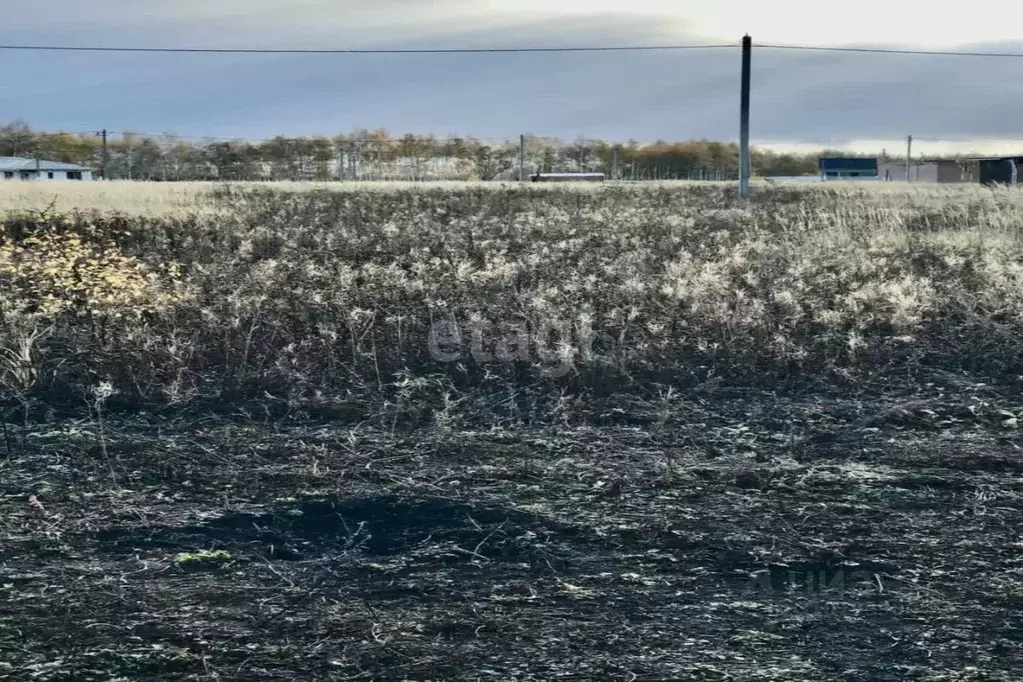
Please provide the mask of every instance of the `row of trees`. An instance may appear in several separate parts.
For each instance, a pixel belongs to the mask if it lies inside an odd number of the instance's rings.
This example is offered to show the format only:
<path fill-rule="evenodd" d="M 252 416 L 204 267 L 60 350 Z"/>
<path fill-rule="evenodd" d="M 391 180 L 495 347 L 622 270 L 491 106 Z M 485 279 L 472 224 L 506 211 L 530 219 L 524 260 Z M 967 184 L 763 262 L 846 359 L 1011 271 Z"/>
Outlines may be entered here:
<path fill-rule="evenodd" d="M 154 135 L 126 132 L 109 135 L 106 155 L 99 133 L 80 133 L 36 131 L 22 121 L 0 126 L 0 156 L 36 157 L 104 168 L 108 178 L 150 180 L 214 180 L 475 179 L 486 180 L 515 177 L 518 169 L 519 140 L 488 141 L 471 137 L 395 136 L 384 130 L 363 130 L 331 137 L 277 137 L 259 141 L 211 139 L 185 139 L 171 134 Z M 729 179 L 738 176 L 736 144 L 706 141 L 640 143 L 635 141 L 623 143 L 581 139 L 573 141 L 527 136 L 525 144 L 525 172 L 600 171 L 627 179 Z M 764 176 L 813 174 L 817 170 L 817 155 L 778 154 L 754 148 L 752 162 L 755 173 Z"/>

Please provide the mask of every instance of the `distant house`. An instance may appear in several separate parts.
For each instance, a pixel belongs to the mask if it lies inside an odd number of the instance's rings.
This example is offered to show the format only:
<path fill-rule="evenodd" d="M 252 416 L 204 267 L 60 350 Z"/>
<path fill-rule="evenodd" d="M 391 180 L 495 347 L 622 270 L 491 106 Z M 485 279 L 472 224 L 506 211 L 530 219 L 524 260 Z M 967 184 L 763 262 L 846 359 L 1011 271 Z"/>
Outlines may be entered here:
<path fill-rule="evenodd" d="M 876 158 L 838 157 L 820 157 L 819 162 L 820 177 L 825 180 L 830 179 L 867 179 L 878 178 L 878 162 Z"/>
<path fill-rule="evenodd" d="M 74 164 L 18 157 L 0 157 L 0 180 L 92 180 L 93 168 Z"/>
<path fill-rule="evenodd" d="M 1010 156 L 1008 157 L 990 157 L 973 159 L 979 164 L 979 179 L 981 184 L 988 185 L 998 184 L 1013 185 L 1018 184 L 1018 176 L 1023 163 L 1023 156 Z"/>

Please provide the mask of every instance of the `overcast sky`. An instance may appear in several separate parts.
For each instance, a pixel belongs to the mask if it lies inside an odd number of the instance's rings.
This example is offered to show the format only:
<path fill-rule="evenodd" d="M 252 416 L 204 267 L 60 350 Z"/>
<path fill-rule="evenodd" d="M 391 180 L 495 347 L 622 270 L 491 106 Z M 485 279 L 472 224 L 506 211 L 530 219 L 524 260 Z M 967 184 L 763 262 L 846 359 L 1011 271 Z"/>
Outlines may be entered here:
<path fill-rule="evenodd" d="M 939 3 L 898 0 L 731 2 L 694 3 L 647 0 L 272 0 L 49 0 L 44 3 L 4 3 L 0 43 L 172 47 L 409 48 L 634 45 L 732 43 L 734 48 L 677 52 L 429 55 L 238 55 L 30 52 L 0 50 L 0 120 L 24 119 L 34 127 L 78 131 L 100 129 L 257 139 L 279 134 L 329 134 L 382 126 L 394 133 L 466 134 L 509 139 L 525 133 L 571 138 L 589 136 L 621 140 L 735 139 L 738 130 L 739 38 L 748 31 L 758 43 L 1023 52 L 1023 5 L 1016 0 L 974 0 L 945 12 Z M 913 133 L 919 151 L 971 150 L 986 152 L 1023 149 L 1023 59 L 787 51 L 762 48 L 753 52 L 752 136 L 755 144 L 832 145 L 893 152 Z"/>

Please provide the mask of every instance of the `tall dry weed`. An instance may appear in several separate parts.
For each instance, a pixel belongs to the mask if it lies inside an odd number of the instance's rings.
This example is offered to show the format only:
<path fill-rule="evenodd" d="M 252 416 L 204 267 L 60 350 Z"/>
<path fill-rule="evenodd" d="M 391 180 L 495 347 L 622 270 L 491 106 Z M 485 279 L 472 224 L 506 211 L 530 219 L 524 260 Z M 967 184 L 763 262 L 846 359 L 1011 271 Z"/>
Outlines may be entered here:
<path fill-rule="evenodd" d="M 750 201 L 740 203 L 729 186 L 662 183 L 648 186 L 412 185 L 302 189 L 247 184 L 204 187 L 172 212 L 110 213 L 70 209 L 51 215 L 11 211 L 0 244 L 0 313 L 6 326 L 43 316 L 53 325 L 40 352 L 47 366 L 29 392 L 56 401 L 62 385 L 87 387 L 108 379 L 122 404 L 221 406 L 260 401 L 286 413 L 317 407 L 337 416 L 379 417 L 394 426 L 408 420 L 455 423 L 454 410 L 517 410 L 520 415 L 559 409 L 550 396 L 596 396 L 614 392 L 656 395 L 660 386 L 684 387 L 713 373 L 734 382 L 767 383 L 782 377 L 823 376 L 835 368 L 880 368 L 913 362 L 999 374 L 1011 372 L 1020 358 L 1023 301 L 1023 193 L 974 187 L 832 186 L 758 189 Z M 438 324 L 456 331 L 437 343 Z"/>

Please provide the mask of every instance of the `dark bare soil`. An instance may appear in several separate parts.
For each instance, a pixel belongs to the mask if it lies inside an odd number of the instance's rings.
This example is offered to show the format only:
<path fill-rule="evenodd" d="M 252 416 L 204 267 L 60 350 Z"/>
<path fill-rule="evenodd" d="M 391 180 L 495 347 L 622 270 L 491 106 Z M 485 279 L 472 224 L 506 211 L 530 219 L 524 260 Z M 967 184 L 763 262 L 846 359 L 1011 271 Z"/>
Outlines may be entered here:
<path fill-rule="evenodd" d="M 630 404 L 563 425 L 404 433 L 376 427 L 209 418 L 199 420 L 111 417 L 101 432 L 96 421 L 8 426 L 9 455 L 0 477 L 0 679 L 45 681 L 204 680 L 976 680 L 1023 680 L 1023 463 L 1013 393 L 946 376 L 944 381 L 866 385 L 787 396 L 717 387 L 689 395 L 659 413 Z"/>

